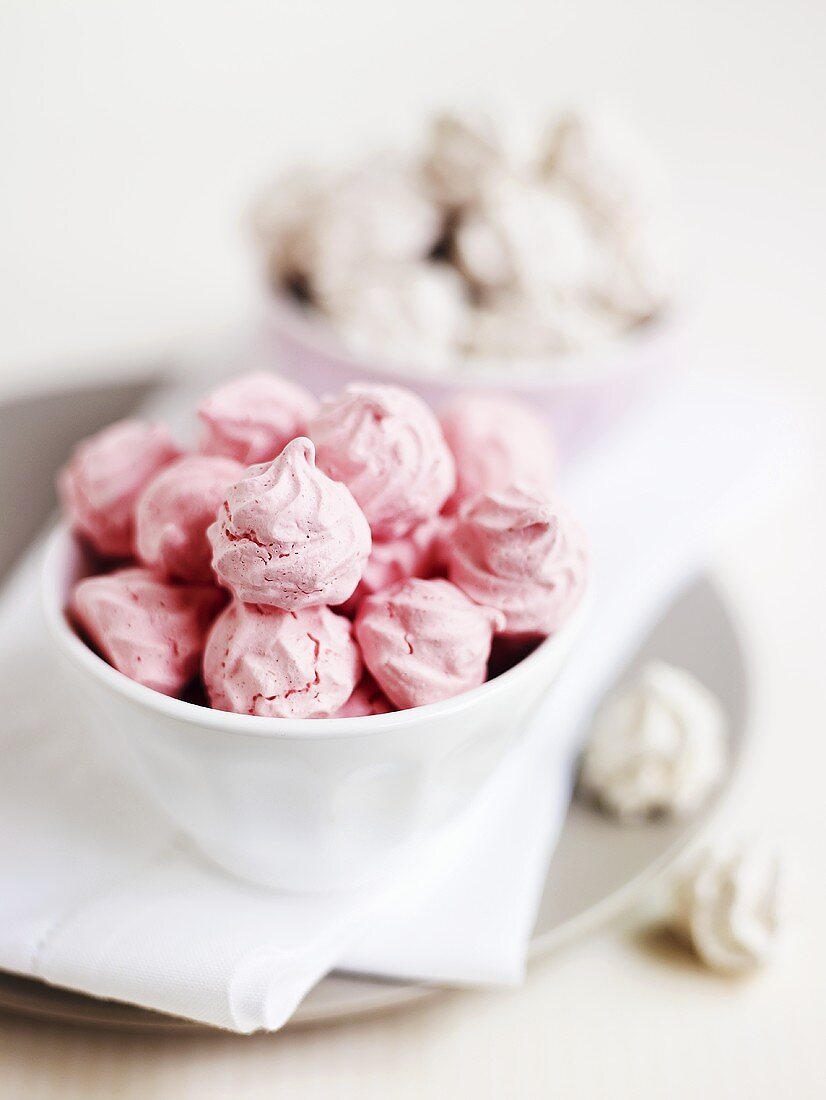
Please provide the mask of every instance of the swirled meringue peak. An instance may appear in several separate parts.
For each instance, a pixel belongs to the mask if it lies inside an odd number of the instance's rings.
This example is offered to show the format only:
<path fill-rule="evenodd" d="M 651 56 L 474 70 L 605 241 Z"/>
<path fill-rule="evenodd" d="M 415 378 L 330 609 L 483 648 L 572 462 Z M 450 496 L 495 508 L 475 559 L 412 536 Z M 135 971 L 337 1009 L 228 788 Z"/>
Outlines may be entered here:
<path fill-rule="evenodd" d="M 307 607 L 299 611 L 284 611 L 276 608 L 246 605 L 234 600 L 215 622 L 206 644 L 203 667 L 204 679 L 212 707 L 221 710 L 269 717 L 292 718 L 321 718 L 334 716 L 351 696 L 361 674 L 362 666 L 349 621 L 324 607 Z"/>
<path fill-rule="evenodd" d="M 133 554 L 134 514 L 137 498 L 156 473 L 178 456 L 179 452 L 168 432 L 163 426 L 127 418 L 114 423 L 79 444 L 58 476 L 58 490 L 62 505 L 71 525 L 102 557 L 125 558 Z"/>
<path fill-rule="evenodd" d="M 504 634 L 512 636 L 543 636 L 555 633 L 568 618 L 580 600 L 586 584 L 587 561 L 582 531 L 541 489 L 526 483 L 516 484 L 481 495 L 465 503 L 460 510 L 453 537 L 447 549 L 449 578 L 476 602 L 498 609 L 505 617 Z"/>
<path fill-rule="evenodd" d="M 331 477 L 346 484 L 361 507 L 377 540 L 401 538 L 420 522 L 437 515 L 455 487 L 456 474 L 454 461 L 435 415 L 420 397 L 401 387 L 366 383 L 352 383 L 337 396 L 325 400 L 319 413 L 308 425 L 308 435 L 315 442 L 318 466 Z"/>
<path fill-rule="evenodd" d="M 273 462 L 251 467 L 240 481 L 231 487 L 208 534 L 213 550 L 212 565 L 219 580 L 242 601 L 293 610 L 312 606 L 343 603 L 354 591 L 362 575 L 372 545 L 369 525 L 349 489 L 315 467 L 315 448 L 309 439 L 301 437 L 291 441 Z"/>
<path fill-rule="evenodd" d="M 480 493 L 502 488 L 515 481 L 534 482 L 543 488 L 551 485 L 556 466 L 556 454 L 548 427 L 522 402 L 497 393 L 467 392 L 456 396 L 442 409 L 439 417 L 444 435 L 456 462 L 457 488 L 450 502 L 451 508 Z"/>
<path fill-rule="evenodd" d="M 316 412 L 318 402 L 308 391 L 288 380 L 262 370 L 239 375 L 209 395 L 197 409 L 204 428 L 200 449 L 203 453 L 228 456 L 248 465 L 272 461 L 290 440 L 304 433 L 307 422 Z"/>
<path fill-rule="evenodd" d="M 382 690 L 395 705 L 403 709 L 447 699 L 478 686 L 485 680 L 493 633 L 505 624 L 500 612 L 475 604 L 454 585 L 443 579 L 426 580 L 411 578 L 362 601 L 354 627 L 365 663 Z"/>
<path fill-rule="evenodd" d="M 214 581 L 211 565 L 211 547 L 206 533 L 225 497 L 228 487 L 239 480 L 244 474 L 244 467 L 234 460 L 223 456 L 199 455 L 186 455 L 163 469 L 148 485 L 138 500 L 135 515 L 137 554 L 145 565 L 158 569 L 171 577 L 187 581 L 209 583 Z"/>
<path fill-rule="evenodd" d="M 80 580 L 72 594 L 70 610 L 75 620 L 104 658 L 120 672 L 139 683 L 170 696 L 178 696 L 197 673 L 208 628 L 226 598 L 225 593 L 213 585 L 181 585 L 171 583 L 149 569 L 132 567 Z"/>

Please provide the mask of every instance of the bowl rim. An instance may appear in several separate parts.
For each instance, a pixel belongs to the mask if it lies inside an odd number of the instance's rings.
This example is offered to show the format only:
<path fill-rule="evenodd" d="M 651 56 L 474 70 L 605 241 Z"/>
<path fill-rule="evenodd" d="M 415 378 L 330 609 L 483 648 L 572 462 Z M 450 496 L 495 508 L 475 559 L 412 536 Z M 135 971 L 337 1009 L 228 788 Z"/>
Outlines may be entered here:
<path fill-rule="evenodd" d="M 340 718 L 286 719 L 220 711 L 166 695 L 133 680 L 113 667 L 87 645 L 73 629 L 66 614 L 65 595 L 59 578 L 70 547 L 80 548 L 81 543 L 63 520 L 57 522 L 46 539 L 40 569 L 40 602 L 49 636 L 58 649 L 80 672 L 93 678 L 110 691 L 149 711 L 192 725 L 233 735 L 289 740 L 343 740 L 370 737 L 427 723 L 430 719 L 458 714 L 506 690 L 556 653 L 564 655 L 572 646 L 589 614 L 592 601 L 591 585 L 587 584 L 579 603 L 566 623 L 557 633 L 544 639 L 528 656 L 495 678 L 446 700 L 384 714 Z"/>
<path fill-rule="evenodd" d="M 367 372 L 382 377 L 387 383 L 412 386 L 428 385 L 449 390 L 455 387 L 486 389 L 494 391 L 531 392 L 572 388 L 613 381 L 641 370 L 640 353 L 647 354 L 669 339 L 682 325 L 685 310 L 675 303 L 668 304 L 650 319 L 588 351 L 566 354 L 554 359 L 519 357 L 474 357 L 459 372 L 430 372 L 412 364 L 391 365 L 366 353 L 354 353 L 336 337 L 332 327 L 324 323 L 322 314 L 311 306 L 304 306 L 286 293 L 265 285 L 262 309 L 269 325 L 318 355 L 334 359 L 354 376 Z"/>

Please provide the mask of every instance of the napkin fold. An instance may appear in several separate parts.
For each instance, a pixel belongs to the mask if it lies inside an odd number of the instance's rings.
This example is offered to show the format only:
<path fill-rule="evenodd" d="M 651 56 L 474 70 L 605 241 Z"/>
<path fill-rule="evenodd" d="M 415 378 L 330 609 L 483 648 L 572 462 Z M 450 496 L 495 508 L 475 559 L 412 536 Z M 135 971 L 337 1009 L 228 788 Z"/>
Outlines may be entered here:
<path fill-rule="evenodd" d="M 201 858 L 96 751 L 62 693 L 39 615 L 36 549 L 18 569 L 0 599 L 0 687 L 6 716 L 0 739 L 0 967 L 103 997 L 127 1001 L 242 1032 L 281 1027 L 310 988 L 332 968 L 451 984 L 506 984 L 520 981 L 547 866 L 568 809 L 574 760 L 595 704 L 684 581 L 695 572 L 722 524 L 764 502 L 794 471 L 799 439 L 792 420 L 778 411 L 777 397 L 742 384 L 694 379 L 672 384 L 656 393 L 569 470 L 563 490 L 592 539 L 595 608 L 584 637 L 508 758 L 471 806 L 433 842 L 421 846 L 378 885 L 332 896 L 270 892 L 227 875 Z"/>

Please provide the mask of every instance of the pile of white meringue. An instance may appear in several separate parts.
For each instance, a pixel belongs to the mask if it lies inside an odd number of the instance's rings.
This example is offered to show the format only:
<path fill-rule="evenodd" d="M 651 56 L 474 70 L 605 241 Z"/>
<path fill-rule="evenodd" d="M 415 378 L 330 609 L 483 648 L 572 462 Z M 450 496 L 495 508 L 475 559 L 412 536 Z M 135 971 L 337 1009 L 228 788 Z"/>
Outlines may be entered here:
<path fill-rule="evenodd" d="M 641 823 L 653 818 L 683 818 L 697 813 L 721 785 L 729 753 L 727 720 L 721 702 L 691 673 L 662 661 L 651 661 L 609 695 L 597 712 L 581 760 L 579 792 L 621 822 Z M 663 918 L 709 968 L 724 974 L 737 975 L 752 972 L 769 959 L 774 952 L 783 921 L 786 889 L 780 853 L 763 843 L 713 843 L 695 857 L 676 878 Z"/>
<path fill-rule="evenodd" d="M 388 154 L 372 156 L 350 168 L 301 167 L 280 176 L 258 203 L 253 225 L 273 288 L 313 307 L 349 350 L 387 367 L 446 372 L 468 365 L 543 369 L 564 355 L 589 350 L 659 315 L 673 297 L 674 261 L 662 171 L 647 147 L 619 121 L 606 113 L 571 112 L 555 117 L 543 135 L 527 135 L 489 113 L 453 112 L 434 117 L 419 156 L 406 158 Z"/>

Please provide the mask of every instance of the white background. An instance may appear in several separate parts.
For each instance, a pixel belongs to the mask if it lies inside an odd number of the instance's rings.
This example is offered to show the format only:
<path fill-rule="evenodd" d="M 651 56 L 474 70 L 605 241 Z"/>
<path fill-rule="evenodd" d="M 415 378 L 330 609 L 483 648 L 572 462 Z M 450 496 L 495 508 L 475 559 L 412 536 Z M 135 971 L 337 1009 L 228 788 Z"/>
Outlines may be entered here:
<path fill-rule="evenodd" d="M 689 245 L 694 354 L 703 365 L 783 379 L 811 406 L 816 432 L 822 429 L 826 374 L 824 324 L 826 229 L 826 6 L 816 0 L 623 1 L 433 0 L 295 0 L 264 3 L 0 0 L 0 396 L 139 367 L 142 360 L 244 323 L 255 287 L 242 230 L 243 205 L 268 173 L 296 155 L 331 155 L 412 138 L 428 105 L 505 99 L 540 107 L 606 98 L 628 114 L 669 161 Z M 818 465 L 793 499 L 722 554 L 714 567 L 740 617 L 754 662 L 756 751 L 730 810 L 728 829 L 762 831 L 796 852 L 798 919 L 776 966 L 746 984 L 723 982 L 684 962 L 641 948 L 632 924 L 608 929 L 534 969 L 524 991 L 449 996 L 422 1011 L 296 1036 L 163 1042 L 0 1021 L 0 1096 L 218 1096 L 360 1097 L 469 1096 L 658 1098 L 820 1096 L 826 1091 L 826 992 L 823 772 L 826 765 L 823 469 Z"/>

